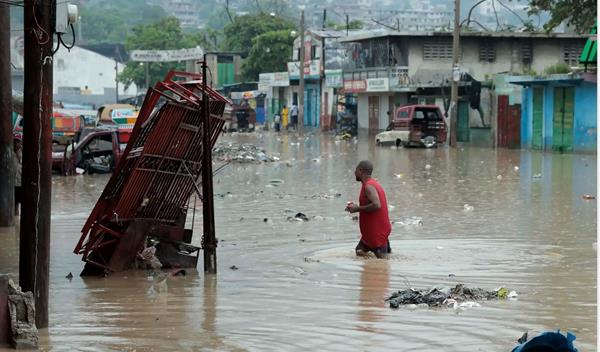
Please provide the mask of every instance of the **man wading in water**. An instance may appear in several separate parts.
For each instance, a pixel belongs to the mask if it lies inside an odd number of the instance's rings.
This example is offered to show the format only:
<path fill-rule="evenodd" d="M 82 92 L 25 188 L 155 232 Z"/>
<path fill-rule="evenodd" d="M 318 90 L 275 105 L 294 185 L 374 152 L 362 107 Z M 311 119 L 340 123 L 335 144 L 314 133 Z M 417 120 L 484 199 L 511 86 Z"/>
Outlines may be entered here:
<path fill-rule="evenodd" d="M 359 206 L 350 201 L 345 209 L 350 213 L 359 212 L 359 222 L 361 235 L 361 239 L 356 247 L 356 256 L 367 256 L 369 252 L 373 252 L 377 258 L 386 258 L 391 251 L 388 238 L 391 232 L 391 225 L 389 219 L 387 203 L 385 192 L 379 183 L 371 177 L 373 166 L 370 161 L 364 160 L 357 165 L 355 172 L 356 181 L 361 182 L 362 185 L 359 197 Z"/>

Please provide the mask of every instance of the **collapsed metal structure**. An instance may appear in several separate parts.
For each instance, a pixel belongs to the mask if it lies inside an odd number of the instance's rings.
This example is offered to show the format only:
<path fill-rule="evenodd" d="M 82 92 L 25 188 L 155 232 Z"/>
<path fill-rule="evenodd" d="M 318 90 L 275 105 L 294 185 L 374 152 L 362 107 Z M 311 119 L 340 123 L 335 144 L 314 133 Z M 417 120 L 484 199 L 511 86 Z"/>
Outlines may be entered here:
<path fill-rule="evenodd" d="M 164 267 L 196 267 L 200 248 L 190 245 L 193 231 L 185 228 L 190 197 L 196 192 L 202 198 L 198 181 L 205 169 L 212 174 L 212 165 L 205 167 L 204 163 L 213 161 L 205 157 L 202 139 L 208 122 L 211 150 L 215 144 L 224 124 L 223 113 L 228 100 L 203 83 L 201 75 L 171 70 L 164 80 L 149 88 L 129 141 L 122 157 L 82 230 L 82 235 L 74 250 L 86 262 L 82 275 L 98 275 L 131 268 L 139 251 L 144 249 L 150 237 L 156 242 L 156 255 Z M 204 104 L 203 97 L 208 97 L 208 104 Z M 205 244 L 210 247 L 216 247 L 216 243 Z M 209 114 L 204 114 L 207 105 Z"/>

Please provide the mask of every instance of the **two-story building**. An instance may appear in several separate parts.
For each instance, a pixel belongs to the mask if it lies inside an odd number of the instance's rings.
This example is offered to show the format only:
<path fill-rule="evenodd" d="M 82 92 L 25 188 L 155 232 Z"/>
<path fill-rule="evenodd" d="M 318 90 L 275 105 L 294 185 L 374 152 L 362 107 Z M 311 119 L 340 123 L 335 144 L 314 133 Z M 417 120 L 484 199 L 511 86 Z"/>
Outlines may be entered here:
<path fill-rule="evenodd" d="M 385 128 L 389 122 L 388 112 L 399 106 L 411 103 L 438 104 L 445 112 L 449 106 L 450 84 L 452 69 L 452 32 L 411 32 L 382 31 L 369 34 L 362 34 L 339 39 L 346 47 L 348 59 L 343 70 L 343 91 L 358 95 L 358 127 L 374 132 Z M 491 126 L 494 135 L 496 111 L 493 80 L 494 76 L 500 74 L 519 74 L 539 72 L 559 63 L 576 66 L 586 38 L 573 34 L 558 34 L 511 32 L 461 32 L 459 67 L 461 72 L 479 82 L 489 82 L 485 91 L 481 90 L 482 110 L 478 111 L 470 109 L 467 93 L 470 82 L 461 82 L 459 90 L 459 128 Z M 520 104 L 521 93 L 510 94 L 510 105 Z"/>
<path fill-rule="evenodd" d="M 320 127 L 326 129 L 331 125 L 331 121 L 334 109 L 334 86 L 327 84 L 326 79 L 325 65 L 327 48 L 337 43 L 338 39 L 346 34 L 344 32 L 329 30 L 309 30 L 305 32 L 305 39 L 303 44 L 305 49 L 304 74 L 305 85 L 304 92 L 304 126 L 311 127 Z M 292 62 L 288 62 L 288 70 L 291 88 L 290 91 L 291 97 L 287 101 L 289 105 L 298 104 L 298 90 L 300 71 L 300 50 L 301 42 L 299 36 L 294 41 Z"/>

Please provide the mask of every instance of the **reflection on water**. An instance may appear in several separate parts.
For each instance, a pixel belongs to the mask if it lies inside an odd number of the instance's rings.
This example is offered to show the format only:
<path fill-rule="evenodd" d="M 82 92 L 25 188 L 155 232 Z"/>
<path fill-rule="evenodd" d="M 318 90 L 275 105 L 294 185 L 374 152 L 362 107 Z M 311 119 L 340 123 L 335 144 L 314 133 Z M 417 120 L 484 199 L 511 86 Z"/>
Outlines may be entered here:
<path fill-rule="evenodd" d="M 376 323 L 384 318 L 381 313 L 382 308 L 386 307 L 385 299 L 389 296 L 388 292 L 390 277 L 390 267 L 388 260 L 366 259 L 365 258 L 360 278 L 360 285 L 359 308 L 358 320 L 362 323 L 358 328 L 368 332 L 378 333 L 375 327 Z"/>
<path fill-rule="evenodd" d="M 79 278 L 82 261 L 71 253 L 86 218 L 109 177 L 103 176 L 53 177 L 50 308 L 50 328 L 41 331 L 41 347 L 55 351 L 177 351 L 188 350 L 239 351 L 323 350 L 402 351 L 509 351 L 523 332 L 559 328 L 575 332 L 580 350 L 594 351 L 597 333 L 596 318 L 596 201 L 582 200 L 582 194 L 596 195 L 596 155 L 562 155 L 523 151 L 470 148 L 404 149 L 377 148 L 367 141 L 334 141 L 330 136 L 258 135 L 223 136 L 228 140 L 256 143 L 281 156 L 282 162 L 253 165 L 231 165 L 215 178 L 215 194 L 230 194 L 215 199 L 219 263 L 217 279 L 192 270 L 182 278 L 147 272 L 121 272 L 106 278 Z M 343 212 L 347 200 L 357 200 L 359 186 L 352 174 L 357 162 L 367 157 L 375 163 L 374 175 L 385 188 L 393 222 L 416 216 L 423 218 L 423 226 L 394 226 L 390 241 L 395 255 L 388 261 L 355 259 L 352 251 L 358 239 L 358 225 Z M 383 300 L 392 292 L 408 285 L 419 288 L 460 283 L 490 289 L 503 285 L 519 292 L 518 301 L 485 303 L 480 307 L 462 311 L 433 309 L 389 310 Z M 1 228 L 0 272 L 18 272 L 18 234 Z M 194 243 L 201 243 L 201 205 L 197 205 Z M 312 220 L 301 223 L 289 223 L 286 218 L 298 212 L 303 212 Z M 341 193 L 342 197 L 330 199 L 318 195 Z M 268 185 L 271 179 L 285 180 L 281 185 Z M 64 277 L 71 271 L 75 276 L 71 282 Z M 474 208 L 465 212 L 465 203 Z"/>

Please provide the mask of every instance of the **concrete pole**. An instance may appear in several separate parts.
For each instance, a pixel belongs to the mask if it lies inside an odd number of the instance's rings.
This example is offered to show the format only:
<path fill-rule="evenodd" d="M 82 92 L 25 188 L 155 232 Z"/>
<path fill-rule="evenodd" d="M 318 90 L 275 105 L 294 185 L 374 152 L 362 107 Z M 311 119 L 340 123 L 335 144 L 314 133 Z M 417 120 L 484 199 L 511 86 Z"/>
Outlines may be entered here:
<path fill-rule="evenodd" d="M 51 174 L 52 132 L 51 128 L 53 67 L 52 60 L 55 2 L 49 1 L 25 0 L 24 7 L 25 50 L 24 59 L 24 116 L 22 185 L 23 193 L 20 235 L 19 280 L 23 291 L 30 291 L 34 294 L 36 313 L 36 324 L 38 328 L 46 328 L 48 324 L 49 262 L 51 211 Z"/>
<path fill-rule="evenodd" d="M 0 227 L 8 227 L 14 225 L 15 208 L 14 203 L 15 171 L 13 167 L 13 147 L 12 124 L 12 99 L 11 76 L 10 49 L 10 14 L 9 5 L 0 3 L 0 88 L 0 129 Z"/>
<path fill-rule="evenodd" d="M 301 10 L 300 29 L 300 56 L 299 79 L 299 86 L 298 105 L 299 109 L 298 122 L 298 133 L 301 134 L 303 133 L 304 123 L 304 97 L 305 81 L 304 77 L 305 55 L 305 44 L 304 46 L 305 35 L 304 10 Z"/>
<path fill-rule="evenodd" d="M 212 151 L 210 139 L 211 135 L 209 103 L 209 95 L 207 91 L 207 63 L 205 54 L 202 66 L 202 82 L 203 86 L 202 105 L 203 125 L 202 154 L 202 170 L 203 226 L 203 235 L 202 246 L 204 257 L 204 274 L 217 274 L 217 261 L 216 250 L 217 244 L 215 230 L 214 209 L 212 169 Z"/>
<path fill-rule="evenodd" d="M 452 68 L 451 83 L 452 81 L 451 90 L 450 133 L 450 147 L 456 147 L 457 143 L 457 126 L 458 104 L 458 82 L 455 78 L 456 70 L 458 70 L 460 39 L 460 0 L 455 0 L 455 14 L 453 36 L 453 53 Z"/>

